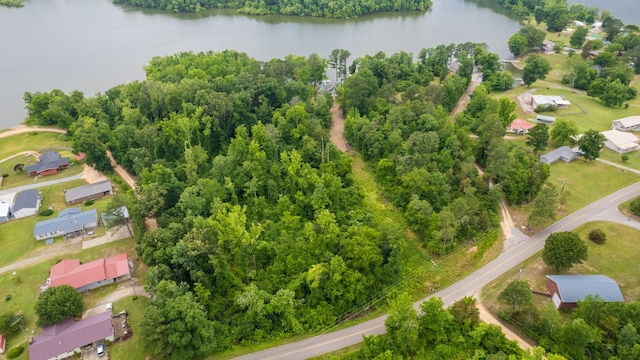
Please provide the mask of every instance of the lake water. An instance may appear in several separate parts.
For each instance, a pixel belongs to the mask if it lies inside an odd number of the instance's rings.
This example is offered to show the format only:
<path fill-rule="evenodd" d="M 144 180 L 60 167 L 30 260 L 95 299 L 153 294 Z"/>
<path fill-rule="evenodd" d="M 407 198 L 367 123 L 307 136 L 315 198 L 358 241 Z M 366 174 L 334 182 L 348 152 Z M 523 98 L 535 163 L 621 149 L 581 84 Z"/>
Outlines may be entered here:
<path fill-rule="evenodd" d="M 22 97 L 25 91 L 48 91 L 56 87 L 66 92 L 77 89 L 90 95 L 118 84 L 144 78 L 143 68 L 152 56 L 173 54 L 182 51 L 199 51 L 233 49 L 242 51 L 259 60 L 283 57 L 288 54 L 308 55 L 314 52 L 325 58 L 335 48 L 349 49 L 353 58 L 382 51 L 388 54 L 401 50 L 417 54 L 420 49 L 443 44 L 468 42 L 483 42 L 503 57 L 508 57 L 507 40 L 519 27 L 517 19 L 511 18 L 487 0 L 435 0 L 433 9 L 425 13 L 396 13 L 380 14 L 352 20 L 337 20 L 273 16 L 253 17 L 237 14 L 232 11 L 213 11 L 202 14 L 170 14 L 149 10 L 116 6 L 107 0 L 25 0 L 25 8 L 0 8 L 0 116 L 0 129 L 14 126 L 23 121 L 26 114 Z M 620 0 L 634 3 L 638 0 Z"/>

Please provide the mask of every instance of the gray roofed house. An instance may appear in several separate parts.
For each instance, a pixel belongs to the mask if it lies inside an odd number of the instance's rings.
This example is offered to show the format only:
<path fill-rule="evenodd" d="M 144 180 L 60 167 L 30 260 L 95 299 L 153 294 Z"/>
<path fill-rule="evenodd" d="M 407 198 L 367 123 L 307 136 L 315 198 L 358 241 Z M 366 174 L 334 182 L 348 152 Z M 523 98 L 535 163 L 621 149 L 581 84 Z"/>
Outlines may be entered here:
<path fill-rule="evenodd" d="M 69 167 L 69 158 L 61 158 L 60 154 L 56 152 L 46 152 L 38 157 L 38 163 L 33 165 L 27 166 L 25 170 L 30 176 L 37 175 L 48 175 L 57 173 L 59 169 Z"/>
<path fill-rule="evenodd" d="M 78 187 L 70 189 L 65 191 L 65 198 L 66 202 L 70 205 L 82 202 L 86 200 L 92 200 L 96 199 L 112 194 L 113 190 L 112 186 L 109 180 L 99 182 Z"/>
<path fill-rule="evenodd" d="M 34 237 L 39 240 L 61 236 L 65 236 L 96 228 L 98 224 L 97 210 L 93 209 L 81 212 L 80 208 L 69 208 L 60 212 L 57 218 L 37 222 L 34 228 Z"/>
<path fill-rule="evenodd" d="M 114 341 L 114 330 L 112 324 L 112 317 L 111 310 L 103 313 L 75 322 L 73 318 L 69 318 L 53 325 L 43 328 L 42 334 L 34 338 L 29 347 L 29 360 L 61 359 L 71 356 L 75 353 L 80 353 L 82 346 L 106 339 L 110 341 Z"/>
<path fill-rule="evenodd" d="M 556 149 L 555 149 L 548 153 L 541 155 L 540 158 L 541 162 L 548 164 L 551 164 L 559 160 L 561 160 L 565 162 L 569 162 L 573 160 L 578 157 L 580 153 L 573 150 L 567 146 L 562 146 Z"/>
<path fill-rule="evenodd" d="M 546 286 L 547 290 L 551 296 L 555 306 L 559 309 L 576 307 L 578 302 L 583 300 L 589 295 L 598 296 L 606 302 L 625 302 L 617 283 L 612 279 L 604 275 L 548 275 Z"/>
<path fill-rule="evenodd" d="M 28 216 L 35 215 L 40 207 L 41 199 L 39 190 L 25 190 L 20 192 L 15 195 L 14 200 L 12 207 L 12 213 L 15 218 L 22 218 Z"/>

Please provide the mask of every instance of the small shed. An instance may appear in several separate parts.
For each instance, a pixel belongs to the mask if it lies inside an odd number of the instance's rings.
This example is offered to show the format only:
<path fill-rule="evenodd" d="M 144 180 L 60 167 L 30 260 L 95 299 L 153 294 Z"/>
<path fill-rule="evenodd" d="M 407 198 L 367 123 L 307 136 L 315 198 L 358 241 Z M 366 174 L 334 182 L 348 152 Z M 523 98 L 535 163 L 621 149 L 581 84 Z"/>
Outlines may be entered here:
<path fill-rule="evenodd" d="M 4 353 L 5 352 L 6 344 L 6 339 L 1 333 L 0 336 L 0 354 Z"/>
<path fill-rule="evenodd" d="M 551 296 L 553 302 L 557 309 L 566 309 L 575 308 L 578 302 L 583 300 L 589 295 L 597 296 L 601 298 L 606 302 L 624 302 L 624 299 L 617 283 L 612 279 L 604 275 L 548 275 L 546 285 L 547 291 Z"/>
<path fill-rule="evenodd" d="M 536 119 L 537 121 L 550 124 L 555 122 L 556 118 L 552 116 L 550 116 L 538 114 L 536 117 Z"/>

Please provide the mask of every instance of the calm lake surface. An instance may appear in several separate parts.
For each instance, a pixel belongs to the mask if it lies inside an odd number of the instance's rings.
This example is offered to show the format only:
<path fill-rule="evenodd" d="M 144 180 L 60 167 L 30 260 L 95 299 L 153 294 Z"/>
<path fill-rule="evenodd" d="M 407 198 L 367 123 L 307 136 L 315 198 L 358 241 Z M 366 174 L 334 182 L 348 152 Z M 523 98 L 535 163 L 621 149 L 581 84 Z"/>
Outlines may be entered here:
<path fill-rule="evenodd" d="M 242 51 L 259 60 L 283 57 L 288 54 L 308 55 L 314 52 L 325 58 L 335 48 L 348 49 L 352 54 L 351 59 L 380 51 L 390 54 L 402 50 L 416 54 L 421 49 L 448 43 L 483 42 L 503 57 L 508 57 L 507 40 L 520 27 L 517 19 L 508 16 L 487 0 L 435 0 L 433 9 L 425 13 L 388 13 L 352 20 L 336 20 L 274 16 L 250 17 L 230 11 L 213 11 L 202 14 L 170 14 L 149 10 L 116 6 L 108 0 L 25 0 L 25 7 L 19 9 L 0 7 L 0 112 L 0 129 L 14 126 L 23 121 L 26 114 L 22 96 L 25 91 L 48 91 L 56 87 L 66 92 L 76 89 L 83 91 L 87 96 L 104 91 L 117 84 L 145 78 L 143 68 L 152 56 L 171 54 L 182 51 L 221 51 L 227 49 Z M 638 8 L 638 0 L 600 1 L 608 6 L 625 3 Z M 612 9 L 622 20 L 623 6 L 620 12 Z"/>

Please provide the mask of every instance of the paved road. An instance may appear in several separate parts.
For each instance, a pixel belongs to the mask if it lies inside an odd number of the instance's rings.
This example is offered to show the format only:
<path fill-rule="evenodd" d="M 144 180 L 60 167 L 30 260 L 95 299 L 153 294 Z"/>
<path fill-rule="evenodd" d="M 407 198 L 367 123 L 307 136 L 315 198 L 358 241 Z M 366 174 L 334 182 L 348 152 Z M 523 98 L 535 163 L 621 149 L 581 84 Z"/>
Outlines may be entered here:
<path fill-rule="evenodd" d="M 0 191 L 0 196 L 4 196 L 14 194 L 21 191 L 30 189 L 34 189 L 48 186 L 62 183 L 75 180 L 79 180 L 83 178 L 83 173 L 81 173 L 76 175 L 63 178 L 55 180 L 36 182 L 32 184 L 25 185 L 4 190 Z"/>
<path fill-rule="evenodd" d="M 484 286 L 515 267 L 522 262 L 542 249 L 546 238 L 553 232 L 570 231 L 588 221 L 605 220 L 624 224 L 640 229 L 640 224 L 629 219 L 617 211 L 618 205 L 633 198 L 640 196 L 640 181 L 603 198 L 573 213 L 550 226 L 534 236 L 509 246 L 494 260 L 455 284 L 415 303 L 414 307 L 418 308 L 420 303 L 432 296 L 441 297 L 446 307 L 466 296 L 472 296 Z M 237 359 L 250 360 L 285 359 L 292 360 L 305 359 L 337 350 L 361 342 L 363 335 L 381 334 L 385 331 L 384 327 L 385 315 L 351 327 L 300 341 L 243 356 Z"/>

